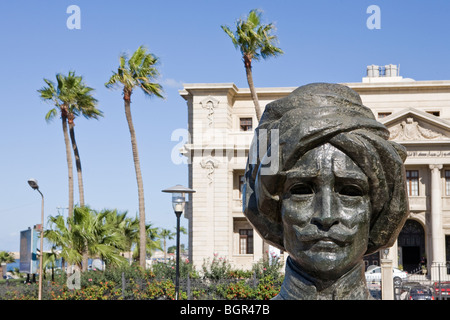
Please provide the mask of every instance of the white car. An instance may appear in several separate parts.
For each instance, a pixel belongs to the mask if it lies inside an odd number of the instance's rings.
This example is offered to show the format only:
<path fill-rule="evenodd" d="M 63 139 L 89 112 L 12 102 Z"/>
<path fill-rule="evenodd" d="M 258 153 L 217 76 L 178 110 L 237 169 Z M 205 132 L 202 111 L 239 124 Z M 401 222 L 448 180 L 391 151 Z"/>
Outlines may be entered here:
<path fill-rule="evenodd" d="M 369 282 L 380 282 L 381 280 L 381 266 L 380 268 L 379 266 L 371 269 L 369 268 L 365 273 L 366 281 Z M 394 284 L 399 284 L 408 277 L 408 273 L 397 268 L 393 268 L 393 276 Z"/>

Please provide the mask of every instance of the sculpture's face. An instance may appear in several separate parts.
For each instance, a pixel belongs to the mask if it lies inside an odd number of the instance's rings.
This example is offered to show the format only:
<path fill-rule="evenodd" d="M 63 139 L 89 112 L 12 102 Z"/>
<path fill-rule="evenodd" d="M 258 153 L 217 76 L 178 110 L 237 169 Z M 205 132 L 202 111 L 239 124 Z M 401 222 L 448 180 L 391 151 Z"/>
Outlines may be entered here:
<path fill-rule="evenodd" d="M 368 245 L 371 206 L 369 196 L 369 184 L 366 176 L 358 166 L 344 153 L 329 144 L 325 144 L 309 151 L 297 161 L 296 165 L 287 172 L 281 209 L 284 232 L 284 247 L 294 261 L 306 272 L 312 276 L 323 279 L 337 279 L 361 261 Z"/>

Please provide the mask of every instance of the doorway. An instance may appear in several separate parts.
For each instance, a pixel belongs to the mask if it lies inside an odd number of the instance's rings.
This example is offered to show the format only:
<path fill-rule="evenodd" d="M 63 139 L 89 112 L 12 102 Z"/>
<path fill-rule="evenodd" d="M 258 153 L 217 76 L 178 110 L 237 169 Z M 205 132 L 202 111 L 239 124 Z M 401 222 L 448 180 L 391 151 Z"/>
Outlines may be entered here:
<path fill-rule="evenodd" d="M 413 273 L 417 272 L 421 270 L 421 265 L 424 261 L 426 256 L 425 251 L 425 233 L 423 228 L 421 224 L 414 220 L 407 220 L 400 233 L 398 239 L 398 246 L 402 249 L 398 251 L 401 252 L 400 261 L 399 261 L 403 266 L 403 270 L 408 272 Z"/>
<path fill-rule="evenodd" d="M 410 273 L 416 271 L 420 262 L 421 255 L 420 254 L 420 247 L 418 246 L 404 246 L 406 247 L 402 247 L 403 262 L 403 266 L 404 270 Z"/>

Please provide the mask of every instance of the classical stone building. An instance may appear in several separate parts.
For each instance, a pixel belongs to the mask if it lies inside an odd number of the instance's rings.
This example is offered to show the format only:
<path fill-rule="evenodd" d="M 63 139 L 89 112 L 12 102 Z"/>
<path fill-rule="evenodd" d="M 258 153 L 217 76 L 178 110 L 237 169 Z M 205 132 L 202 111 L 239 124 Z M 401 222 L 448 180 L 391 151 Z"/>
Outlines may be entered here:
<path fill-rule="evenodd" d="M 377 118 L 389 128 L 392 139 L 404 145 L 408 152 L 406 164 L 410 211 L 410 215 L 396 243 L 389 251 L 389 257 L 394 260 L 394 265 L 401 265 L 410 272 L 423 265 L 430 271 L 436 265 L 444 266 L 441 276 L 447 275 L 446 261 L 450 260 L 450 81 L 417 81 L 399 76 L 397 66 L 367 66 L 367 76 L 357 83 L 343 83 L 359 93 L 365 105 L 369 107 Z M 243 176 L 253 131 L 257 124 L 253 103 L 248 88 L 237 88 L 232 82 L 211 84 L 186 84 L 179 94 L 187 101 L 189 140 L 181 152 L 189 159 L 189 187 L 196 190 L 186 210 L 185 216 L 189 221 L 189 240 L 190 258 L 196 266 L 201 266 L 204 259 L 216 256 L 226 258 L 237 267 L 250 268 L 253 263 L 261 259 L 267 248 L 243 215 L 241 192 Z M 261 107 L 292 92 L 296 87 L 257 88 Z M 367 258 L 367 263 L 378 264 L 379 254 Z"/>

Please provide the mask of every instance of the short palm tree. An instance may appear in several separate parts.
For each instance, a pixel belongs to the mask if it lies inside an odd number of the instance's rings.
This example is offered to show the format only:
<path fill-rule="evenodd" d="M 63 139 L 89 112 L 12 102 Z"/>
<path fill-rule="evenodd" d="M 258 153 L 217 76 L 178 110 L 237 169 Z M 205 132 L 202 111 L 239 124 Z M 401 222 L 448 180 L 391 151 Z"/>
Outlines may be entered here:
<path fill-rule="evenodd" d="M 234 34 L 228 26 L 222 25 L 221 27 L 231 39 L 236 49 L 241 51 L 246 72 L 247 80 L 255 107 L 255 110 L 258 121 L 260 120 L 262 112 L 261 113 L 258 97 L 254 86 L 252 72 L 252 60 L 258 60 L 261 58 L 266 59 L 272 56 L 283 54 L 283 51 L 279 48 L 275 46 L 277 40 L 277 36 L 270 34 L 274 30 L 274 26 L 272 23 L 265 25 L 261 23 L 261 17 L 262 13 L 259 10 L 255 9 L 251 10 L 246 20 L 240 18 L 236 23 L 236 30 Z"/>
<path fill-rule="evenodd" d="M 125 252 L 131 252 L 134 244 L 138 243 L 139 235 L 139 218 L 131 218 L 127 217 L 127 212 L 118 213 L 117 210 L 113 210 L 111 213 L 106 216 L 106 224 L 112 225 L 116 229 L 122 234 L 124 242 L 123 245 Z M 132 255 L 130 255 L 129 262 L 130 266 L 132 263 Z"/>
<path fill-rule="evenodd" d="M 140 266 L 145 269 L 146 245 L 145 208 L 144 193 L 142 177 L 140 166 L 136 136 L 131 113 L 131 96 L 135 88 L 139 88 L 148 96 L 154 96 L 162 98 L 162 86 L 154 81 L 159 74 L 155 66 L 159 60 L 152 54 L 147 52 L 145 47 L 141 46 L 129 57 L 125 54 L 120 55 L 119 63 L 119 67 L 105 84 L 106 88 L 111 88 L 117 85 L 123 86 L 123 97 L 126 117 L 129 129 L 138 190 L 139 212 L 139 225 L 140 229 L 139 238 L 139 256 Z"/>
<path fill-rule="evenodd" d="M 58 253 L 56 249 L 56 246 L 53 245 L 50 252 L 44 252 L 43 259 L 43 269 L 46 270 L 49 266 L 51 269 L 51 280 L 54 281 L 56 262 L 58 258 Z M 44 270 L 44 279 L 46 274 Z"/>
<path fill-rule="evenodd" d="M 167 229 L 162 229 L 160 233 L 160 236 L 163 240 L 164 258 L 164 262 L 167 262 L 167 246 L 166 239 L 172 240 L 176 234 L 176 233 L 171 231 Z"/>
<path fill-rule="evenodd" d="M 159 240 L 160 236 L 158 232 L 158 228 L 156 227 L 152 227 L 151 223 L 150 223 L 146 225 L 147 240 L 146 244 L 147 242 L 146 248 L 147 252 L 151 257 L 155 250 L 161 250 L 161 246 Z"/>
<path fill-rule="evenodd" d="M 15 260 L 12 254 L 12 253 L 5 251 L 0 251 L 0 275 L 2 272 L 2 268 L 1 264 L 6 264 L 15 262 Z"/>
<path fill-rule="evenodd" d="M 48 217 L 51 227 L 44 232 L 44 236 L 54 245 L 61 248 L 61 257 L 69 263 L 77 265 L 82 271 L 86 271 L 88 267 L 88 258 L 100 257 L 104 261 L 111 265 L 118 265 L 127 261 L 119 254 L 125 247 L 125 241 L 124 236 L 117 227 L 118 226 L 107 222 L 114 219 L 107 218 L 109 215 L 116 214 L 116 211 L 105 210 L 98 213 L 86 206 L 84 207 L 74 207 L 73 217 L 68 217 L 66 222 L 61 215 L 54 217 Z"/>
<path fill-rule="evenodd" d="M 55 246 L 60 249 L 59 255 L 63 260 L 62 264 L 62 268 L 64 268 L 64 261 L 68 263 L 68 265 L 76 264 L 77 265 L 81 265 L 82 259 L 82 252 L 80 252 L 75 244 L 78 242 L 74 234 L 69 226 L 70 225 L 69 221 L 66 221 L 62 215 L 56 216 L 50 216 L 48 219 L 50 227 L 44 230 L 44 237 L 51 243 Z M 73 218 L 68 216 L 67 220 L 70 220 Z"/>
<path fill-rule="evenodd" d="M 2 263 L 6 263 L 6 264 L 15 262 L 15 260 L 13 254 L 9 252 L 5 251 L 0 251 L 0 264 Z"/>
<path fill-rule="evenodd" d="M 74 124 L 74 120 L 76 116 L 82 115 L 87 118 L 93 118 L 97 119 L 102 116 L 102 112 L 96 108 L 97 101 L 92 95 L 93 89 L 85 85 L 81 76 L 76 76 L 72 70 L 67 76 L 60 74 L 56 74 L 57 84 L 47 79 L 43 80 L 48 85 L 38 90 L 42 99 L 51 103 L 55 106 L 46 114 L 45 119 L 49 121 L 58 115 L 58 110 L 61 117 L 65 144 L 66 148 L 66 155 L 68 171 L 69 195 L 69 216 L 72 216 L 74 204 L 73 195 L 73 166 L 67 125 L 69 125 L 70 136 L 73 150 L 75 157 L 78 176 L 78 184 L 80 196 L 80 205 L 84 207 L 84 188 L 82 178 L 82 172 L 78 146 L 75 139 Z"/>
<path fill-rule="evenodd" d="M 88 255 L 92 258 L 98 257 L 105 261 L 106 265 L 120 265 L 125 263 L 126 259 L 121 254 L 126 248 L 126 239 L 124 234 L 117 223 L 110 223 L 118 214 L 116 210 L 103 210 L 99 212 L 91 210 L 91 214 L 89 216 L 90 221 L 87 226 L 89 237 L 83 236 L 86 239 Z M 109 218 L 112 215 L 113 219 Z"/>

